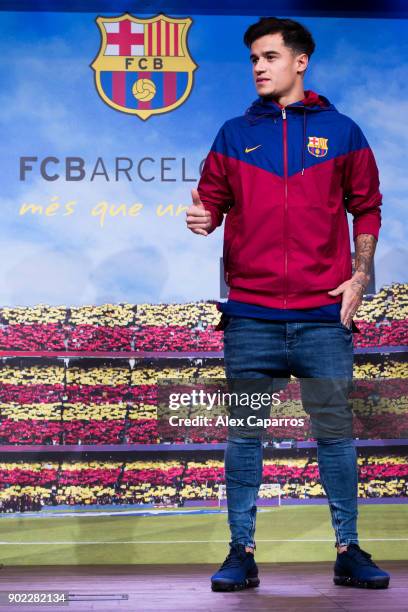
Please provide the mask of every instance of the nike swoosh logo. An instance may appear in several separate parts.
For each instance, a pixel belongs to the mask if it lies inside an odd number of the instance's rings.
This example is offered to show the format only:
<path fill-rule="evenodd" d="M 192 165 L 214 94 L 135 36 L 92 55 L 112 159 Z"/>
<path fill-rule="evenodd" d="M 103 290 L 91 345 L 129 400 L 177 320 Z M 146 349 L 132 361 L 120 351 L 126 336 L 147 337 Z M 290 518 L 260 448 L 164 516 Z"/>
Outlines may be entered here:
<path fill-rule="evenodd" d="M 245 149 L 245 153 L 248 153 L 262 146 L 262 144 L 260 144 L 256 146 L 251 148 L 246 147 Z"/>

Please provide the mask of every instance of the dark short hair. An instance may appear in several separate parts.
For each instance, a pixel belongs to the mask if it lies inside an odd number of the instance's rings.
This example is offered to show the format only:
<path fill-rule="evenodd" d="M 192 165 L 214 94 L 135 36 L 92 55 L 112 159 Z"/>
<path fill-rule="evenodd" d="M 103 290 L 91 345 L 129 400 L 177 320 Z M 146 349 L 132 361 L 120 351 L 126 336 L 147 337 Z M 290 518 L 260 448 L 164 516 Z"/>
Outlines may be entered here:
<path fill-rule="evenodd" d="M 281 33 L 285 46 L 291 48 L 294 53 L 298 54 L 305 53 L 310 58 L 315 49 L 315 43 L 309 30 L 300 23 L 290 19 L 282 19 L 274 17 L 261 17 L 259 21 L 249 26 L 244 35 L 244 44 L 249 48 L 254 41 L 262 36 L 270 34 Z"/>

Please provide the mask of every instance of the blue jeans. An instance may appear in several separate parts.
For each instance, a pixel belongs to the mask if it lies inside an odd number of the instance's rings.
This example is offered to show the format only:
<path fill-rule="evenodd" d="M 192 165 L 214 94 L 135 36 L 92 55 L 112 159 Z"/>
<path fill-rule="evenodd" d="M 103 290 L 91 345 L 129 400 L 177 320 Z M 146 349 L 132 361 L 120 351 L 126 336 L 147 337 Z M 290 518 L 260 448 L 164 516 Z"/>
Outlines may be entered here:
<path fill-rule="evenodd" d="M 353 542 L 358 544 L 357 525 L 358 508 L 357 503 L 358 484 L 357 457 L 350 426 L 352 416 L 347 397 L 352 384 L 353 364 L 352 331 L 339 322 L 280 322 L 242 317 L 226 316 L 227 323 L 224 332 L 224 361 L 227 380 L 238 379 L 265 379 L 274 380 L 288 378 L 292 375 L 301 379 L 303 408 L 310 414 L 312 423 L 319 418 L 319 408 L 315 412 L 313 390 L 309 388 L 311 379 L 333 380 L 333 401 L 327 401 L 335 418 L 333 429 L 331 424 L 322 430 L 330 433 L 322 437 L 316 436 L 318 465 L 321 482 L 327 496 L 337 545 L 346 545 Z M 229 524 L 231 532 L 231 543 L 254 547 L 258 491 L 262 481 L 262 435 L 249 433 L 244 429 L 240 432 L 230 427 L 225 454 L 225 473 Z"/>

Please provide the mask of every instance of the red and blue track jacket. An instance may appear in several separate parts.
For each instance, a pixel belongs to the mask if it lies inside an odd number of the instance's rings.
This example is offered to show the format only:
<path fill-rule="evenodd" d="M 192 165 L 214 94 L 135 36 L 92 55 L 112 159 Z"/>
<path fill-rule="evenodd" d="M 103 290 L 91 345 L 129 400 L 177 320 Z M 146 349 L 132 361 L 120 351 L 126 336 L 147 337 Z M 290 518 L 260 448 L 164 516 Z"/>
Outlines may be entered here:
<path fill-rule="evenodd" d="M 226 121 L 219 130 L 204 165 L 197 189 L 205 209 L 210 211 L 213 223 L 210 232 L 222 223 L 225 214 L 223 255 L 225 280 L 229 288 L 229 299 L 274 308 L 311 308 L 342 301 L 342 295 L 333 297 L 326 293 L 352 277 L 351 249 L 346 212 L 352 213 L 354 238 L 361 233 L 373 234 L 377 239 L 381 223 L 381 199 L 378 171 L 373 153 L 359 126 L 350 118 L 340 113 L 325 97 L 307 89 L 304 99 L 284 107 L 275 101 L 260 96 L 243 115 Z"/>

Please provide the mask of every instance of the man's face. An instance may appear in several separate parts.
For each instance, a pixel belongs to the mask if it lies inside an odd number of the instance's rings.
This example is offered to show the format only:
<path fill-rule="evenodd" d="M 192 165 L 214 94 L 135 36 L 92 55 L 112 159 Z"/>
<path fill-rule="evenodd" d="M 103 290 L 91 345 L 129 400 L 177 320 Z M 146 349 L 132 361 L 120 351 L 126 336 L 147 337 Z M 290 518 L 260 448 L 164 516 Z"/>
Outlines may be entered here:
<path fill-rule="evenodd" d="M 258 95 L 278 97 L 287 94 L 292 89 L 297 78 L 299 67 L 305 63 L 305 54 L 299 55 L 295 55 L 291 49 L 285 46 L 281 33 L 264 35 L 256 40 L 252 43 L 250 50 L 250 59 L 252 63 L 253 73 L 256 88 Z"/>

